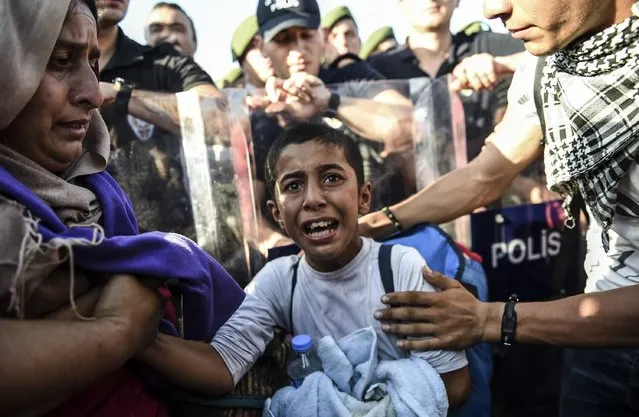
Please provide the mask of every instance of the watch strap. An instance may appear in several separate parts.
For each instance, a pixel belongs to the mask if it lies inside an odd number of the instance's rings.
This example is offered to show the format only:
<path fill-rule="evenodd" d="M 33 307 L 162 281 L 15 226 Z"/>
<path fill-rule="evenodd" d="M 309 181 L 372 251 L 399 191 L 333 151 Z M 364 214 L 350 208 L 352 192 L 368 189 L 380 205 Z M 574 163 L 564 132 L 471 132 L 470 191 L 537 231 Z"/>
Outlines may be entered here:
<path fill-rule="evenodd" d="M 123 115 L 127 115 L 129 113 L 128 108 L 133 88 L 132 84 L 127 83 L 124 79 L 118 77 L 114 81 L 115 88 L 117 89 L 117 93 L 116 98 L 114 104 L 114 110 L 115 114 Z"/>
<path fill-rule="evenodd" d="M 340 105 L 341 101 L 340 95 L 332 91 L 325 112 L 325 116 L 330 117 L 335 117 L 337 116 L 337 112 Z"/>
<path fill-rule="evenodd" d="M 401 232 L 404 230 L 402 225 L 390 208 L 388 206 L 384 206 L 381 211 L 386 215 L 393 225 L 397 232 Z"/>
<path fill-rule="evenodd" d="M 502 316 L 501 339 L 502 345 L 507 347 L 511 346 L 515 343 L 517 326 L 517 314 L 514 308 L 519 301 L 517 294 L 512 294 L 505 303 L 503 317 Z"/>

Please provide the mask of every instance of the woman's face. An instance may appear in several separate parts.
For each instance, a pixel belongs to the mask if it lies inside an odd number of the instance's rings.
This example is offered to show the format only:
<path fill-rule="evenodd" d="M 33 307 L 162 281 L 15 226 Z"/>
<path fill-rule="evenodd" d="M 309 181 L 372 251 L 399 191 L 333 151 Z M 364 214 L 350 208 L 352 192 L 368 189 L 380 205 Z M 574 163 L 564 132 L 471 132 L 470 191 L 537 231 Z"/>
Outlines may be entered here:
<path fill-rule="evenodd" d="M 69 167 L 82 153 L 82 143 L 89 126 L 91 112 L 101 105 L 102 99 L 97 76 L 99 52 L 97 40 L 97 24 L 88 6 L 83 1 L 72 1 L 72 12 L 62 28 L 42 79 L 37 90 L 31 100 L 8 127 L 0 133 L 0 142 L 29 158 L 51 172 L 60 172 Z"/>

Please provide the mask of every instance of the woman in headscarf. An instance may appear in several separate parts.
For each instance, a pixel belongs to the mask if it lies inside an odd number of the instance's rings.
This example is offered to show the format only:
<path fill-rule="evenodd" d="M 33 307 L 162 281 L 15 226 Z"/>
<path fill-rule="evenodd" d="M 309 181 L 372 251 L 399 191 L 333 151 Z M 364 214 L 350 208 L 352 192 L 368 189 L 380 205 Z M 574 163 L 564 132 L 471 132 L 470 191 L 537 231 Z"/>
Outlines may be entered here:
<path fill-rule="evenodd" d="M 158 380 L 153 371 L 128 361 L 141 353 L 155 339 L 159 323 L 161 331 L 177 336 L 174 313 L 163 317 L 163 312 L 172 313 L 172 306 L 158 294 L 167 295 L 162 283 L 170 279 L 181 282 L 184 300 L 184 338 L 207 341 L 240 304 L 245 294 L 217 263 L 192 242 L 178 235 L 158 233 L 139 234 L 129 199 L 105 171 L 109 150 L 109 136 L 97 109 L 102 101 L 98 81 L 97 14 L 95 0 L 7 0 L 0 2 L 0 36 L 3 46 L 0 70 L 0 208 L 0 409 L 3 415 L 74 415 L 113 416 L 117 415 L 166 416 L 166 410 L 147 388 L 149 381 Z"/>

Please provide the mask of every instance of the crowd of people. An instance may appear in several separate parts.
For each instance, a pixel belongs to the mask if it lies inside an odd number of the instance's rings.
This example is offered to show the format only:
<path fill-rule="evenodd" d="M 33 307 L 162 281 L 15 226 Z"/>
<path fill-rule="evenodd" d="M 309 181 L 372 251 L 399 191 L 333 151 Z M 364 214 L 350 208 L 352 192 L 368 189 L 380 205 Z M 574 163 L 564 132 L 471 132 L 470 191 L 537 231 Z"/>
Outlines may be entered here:
<path fill-rule="evenodd" d="M 424 389 L 443 396 L 428 400 L 442 414 L 460 412 L 474 390 L 465 349 L 482 342 L 546 344 L 566 347 L 560 416 L 639 416 L 639 255 L 638 126 L 639 4 L 632 0 L 483 0 L 486 18 L 500 18 L 511 34 L 496 34 L 477 23 L 451 34 L 451 17 L 460 0 L 397 0 L 410 34 L 402 43 L 390 27 L 382 27 L 362 41 L 356 16 L 345 5 L 325 12 L 317 0 L 257 1 L 255 12 L 238 23 L 229 49 L 238 66 L 216 82 L 194 60 L 195 51 L 206 47 L 186 9 L 174 3 L 158 2 L 145 21 L 145 46 L 129 38 L 119 25 L 126 16 L 130 0 L 8 0 L 0 6 L 5 55 L 0 65 L 0 84 L 6 93 L 0 110 L 0 414 L 20 416 L 169 416 L 166 389 L 188 390 L 215 397 L 231 392 L 275 340 L 277 328 L 289 333 L 348 340 L 363 329 L 371 328 L 378 358 L 422 371 Z M 571 207 L 580 201 L 588 218 L 586 268 L 588 279 L 584 294 L 547 302 L 482 302 L 458 281 L 431 270 L 417 250 L 395 244 L 387 255 L 393 291 L 387 294 L 382 239 L 423 223 L 444 223 L 492 204 L 513 185 L 528 196 L 545 185 L 521 177 L 526 169 L 542 162 L 545 167 L 546 198 L 563 198 L 566 228 L 580 224 Z M 180 113 L 185 94 L 195 97 L 215 123 L 205 123 L 203 134 L 209 142 L 236 135 L 227 121 L 231 90 L 242 90 L 245 137 L 251 138 L 251 195 L 261 210 L 260 239 L 267 247 L 295 244 L 295 254 L 270 261 L 258 271 L 235 265 L 268 258 L 258 247 L 245 250 L 234 223 L 221 216 L 225 255 L 196 245 L 198 227 L 181 136 L 195 129 Z M 463 97 L 467 163 L 420 190 L 415 179 L 415 98 L 406 80 L 441 81 L 446 89 Z M 371 399 L 347 392 L 333 414 L 370 406 Z M 424 405 L 422 398 L 392 398 L 395 409 L 406 403 Z M 277 394 L 266 408 L 282 410 Z M 331 382 L 348 392 L 348 380 Z"/>

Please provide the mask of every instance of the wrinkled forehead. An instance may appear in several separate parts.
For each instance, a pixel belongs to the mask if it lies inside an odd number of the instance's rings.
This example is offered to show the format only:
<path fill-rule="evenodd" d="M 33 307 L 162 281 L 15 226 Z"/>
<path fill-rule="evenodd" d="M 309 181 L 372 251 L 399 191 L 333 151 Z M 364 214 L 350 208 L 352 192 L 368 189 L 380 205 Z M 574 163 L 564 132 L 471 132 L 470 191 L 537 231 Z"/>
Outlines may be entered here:
<path fill-rule="evenodd" d="M 96 18 L 91 10 L 89 6 L 85 1 L 81 0 L 71 0 L 64 23 L 66 23 L 74 17 L 81 16 L 86 16 L 97 25 Z"/>
<path fill-rule="evenodd" d="M 95 46 L 97 42 L 97 35 L 98 25 L 93 14 L 87 4 L 82 1 L 77 1 L 72 3 L 58 38 L 58 41 L 74 42 L 80 44 L 86 44 L 91 46 Z"/>

